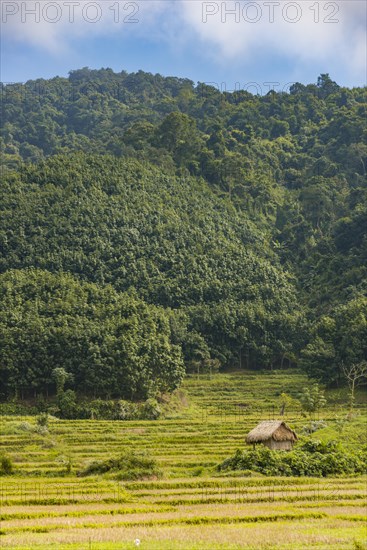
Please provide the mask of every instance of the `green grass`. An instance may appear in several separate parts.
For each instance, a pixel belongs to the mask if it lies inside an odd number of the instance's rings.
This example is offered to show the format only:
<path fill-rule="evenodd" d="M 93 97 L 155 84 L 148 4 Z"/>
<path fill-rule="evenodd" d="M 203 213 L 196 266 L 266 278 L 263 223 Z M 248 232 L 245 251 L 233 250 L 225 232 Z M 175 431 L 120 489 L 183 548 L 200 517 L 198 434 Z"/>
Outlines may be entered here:
<path fill-rule="evenodd" d="M 294 397 L 307 382 L 300 372 L 274 371 L 266 373 L 235 372 L 208 377 L 191 377 L 186 379 L 183 389 L 187 406 L 173 409 L 165 419 L 157 421 L 50 420 L 48 434 L 44 435 L 22 429 L 21 422 L 36 423 L 33 417 L 2 417 L 2 449 L 14 462 L 15 475 L 0 478 L 0 490 L 2 547 L 11 549 L 108 550 L 136 548 L 134 539 L 141 539 L 140 550 L 197 550 L 207 548 L 230 550 L 239 548 L 288 550 L 334 548 L 342 550 L 352 550 L 364 544 L 364 526 L 366 490 L 366 477 L 332 479 L 244 477 L 239 472 L 222 475 L 215 466 L 244 446 L 244 435 L 261 420 L 278 416 L 280 395 L 283 391 Z M 325 420 L 326 426 L 312 436 L 323 439 L 340 439 L 354 449 L 366 442 L 366 402 L 360 393 L 354 416 L 346 415 L 347 391 L 331 391 L 328 406 L 315 417 Z M 164 478 L 127 482 L 117 481 L 113 473 L 85 478 L 76 478 L 76 472 L 92 461 L 114 457 L 129 451 L 146 451 L 155 457 Z M 287 412 L 285 418 L 299 433 L 310 420 L 297 407 Z M 65 467 L 71 462 L 71 474 Z"/>

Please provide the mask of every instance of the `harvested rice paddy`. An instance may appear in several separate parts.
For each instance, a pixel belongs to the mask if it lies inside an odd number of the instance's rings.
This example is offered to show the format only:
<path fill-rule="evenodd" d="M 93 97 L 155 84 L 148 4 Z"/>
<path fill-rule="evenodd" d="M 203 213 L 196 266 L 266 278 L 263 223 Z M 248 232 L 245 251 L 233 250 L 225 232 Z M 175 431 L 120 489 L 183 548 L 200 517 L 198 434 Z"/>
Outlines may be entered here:
<path fill-rule="evenodd" d="M 2 476 L 0 486 L 1 548 L 17 550 L 110 550 L 139 548 L 148 550 L 255 549 L 315 549 L 358 550 L 366 548 L 366 477 L 338 478 L 301 478 L 248 476 L 218 473 L 215 466 L 244 445 L 244 435 L 259 421 L 275 417 L 279 408 L 279 394 L 284 392 L 294 396 L 306 381 L 302 374 L 277 371 L 271 373 L 233 373 L 216 375 L 212 378 L 188 378 L 184 384 L 183 406 L 163 420 L 154 421 L 50 420 L 48 433 L 44 435 L 24 430 L 24 426 L 35 424 L 34 417 L 1 417 L 2 448 L 12 459 L 16 468 L 15 476 Z M 75 473 L 89 461 L 117 455 L 128 450 L 146 450 L 155 457 L 163 473 L 162 478 L 139 481 L 118 481 L 110 474 L 80 478 Z M 327 424 L 314 435 L 320 438 L 342 437 L 352 447 L 366 443 L 366 405 L 361 394 L 353 418 L 345 419 L 345 395 L 332 391 L 326 409 L 316 415 Z M 286 420 L 299 432 L 310 421 L 295 409 L 287 412 Z"/>

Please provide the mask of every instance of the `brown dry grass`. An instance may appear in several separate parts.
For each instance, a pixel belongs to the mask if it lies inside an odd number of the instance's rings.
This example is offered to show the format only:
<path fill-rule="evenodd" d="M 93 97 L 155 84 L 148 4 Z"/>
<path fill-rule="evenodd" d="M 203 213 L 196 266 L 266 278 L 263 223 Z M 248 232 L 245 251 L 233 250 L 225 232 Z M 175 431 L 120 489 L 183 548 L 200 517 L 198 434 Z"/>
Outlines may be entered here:
<path fill-rule="evenodd" d="M 365 526 L 351 524 L 347 521 L 335 519 L 310 520 L 305 523 L 301 521 L 258 524 L 207 526 L 189 526 L 147 527 L 143 525 L 138 527 L 115 527 L 96 530 L 90 529 L 74 529 L 48 533 L 47 540 L 49 544 L 77 543 L 81 550 L 86 547 L 90 539 L 93 543 L 104 542 L 130 542 L 138 537 L 142 542 L 142 548 L 149 549 L 149 542 L 160 541 L 165 542 L 169 541 L 182 543 L 188 548 L 193 543 L 203 543 L 209 549 L 218 544 L 236 544 L 243 548 L 260 549 L 279 548 L 292 548 L 296 550 L 316 548 L 326 548 L 337 550 L 352 548 L 352 541 L 358 537 L 362 539 L 365 534 Z M 31 533 L 20 533 L 4 537 L 5 549 L 28 544 L 30 548 L 44 541 L 44 535 Z"/>

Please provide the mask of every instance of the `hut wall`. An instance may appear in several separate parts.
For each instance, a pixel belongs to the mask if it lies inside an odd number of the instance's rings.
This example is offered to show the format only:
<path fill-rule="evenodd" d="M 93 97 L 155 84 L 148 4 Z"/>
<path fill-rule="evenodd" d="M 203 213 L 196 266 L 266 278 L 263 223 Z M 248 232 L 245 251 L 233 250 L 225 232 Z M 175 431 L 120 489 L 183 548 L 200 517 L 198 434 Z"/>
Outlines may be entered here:
<path fill-rule="evenodd" d="M 292 450 L 293 443 L 290 441 L 275 441 L 271 438 L 267 440 L 262 443 L 272 450 Z"/>

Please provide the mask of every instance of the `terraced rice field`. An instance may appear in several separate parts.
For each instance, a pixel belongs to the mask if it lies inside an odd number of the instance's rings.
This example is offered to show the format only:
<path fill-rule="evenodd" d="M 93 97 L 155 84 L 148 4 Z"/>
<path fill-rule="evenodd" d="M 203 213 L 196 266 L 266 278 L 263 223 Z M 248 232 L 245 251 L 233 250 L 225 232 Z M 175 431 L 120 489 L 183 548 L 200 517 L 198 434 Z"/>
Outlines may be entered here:
<path fill-rule="evenodd" d="M 240 549 L 326 549 L 349 550 L 365 548 L 366 528 L 366 497 L 367 477 L 331 479 L 247 477 L 219 475 L 215 468 L 217 464 L 243 446 L 244 435 L 260 420 L 273 417 L 278 408 L 278 395 L 283 391 L 294 395 L 305 382 L 303 375 L 276 372 L 263 374 L 235 373 L 215 376 L 212 380 L 189 378 L 185 384 L 188 406 L 159 421 L 71 421 L 52 419 L 47 435 L 19 430 L 21 422 L 35 423 L 33 418 L 2 417 L 2 447 L 14 460 L 18 474 L 2 478 L 0 491 L 2 548 L 19 550 L 76 549 L 111 550 L 137 548 L 136 539 L 140 540 L 139 548 L 149 550 Z M 108 475 L 79 478 L 74 473 L 90 460 L 114 456 L 127 449 L 148 450 L 157 460 L 163 472 L 162 479 L 134 482 L 121 482 Z M 341 424 L 342 395 L 331 393 L 328 408 L 320 415 L 328 424 L 319 437 L 342 434 L 353 447 L 363 441 L 366 410 L 361 396 L 355 420 Z M 289 411 L 288 420 L 298 431 L 308 422 L 297 410 Z"/>

